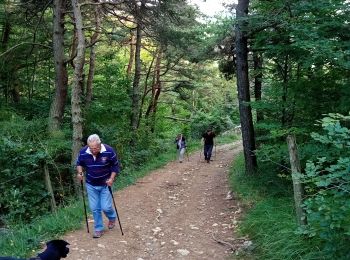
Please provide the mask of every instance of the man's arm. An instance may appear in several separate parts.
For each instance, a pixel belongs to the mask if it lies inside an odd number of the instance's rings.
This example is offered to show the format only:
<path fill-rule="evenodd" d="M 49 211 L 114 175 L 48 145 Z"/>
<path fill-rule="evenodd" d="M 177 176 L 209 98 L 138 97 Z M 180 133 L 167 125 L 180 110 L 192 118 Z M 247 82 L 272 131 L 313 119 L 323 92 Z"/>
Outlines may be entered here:
<path fill-rule="evenodd" d="M 108 186 L 112 186 L 115 179 L 115 178 L 120 171 L 119 162 L 117 155 L 117 154 L 113 149 L 113 154 L 111 158 L 111 174 L 110 178 L 106 181 L 106 183 Z"/>

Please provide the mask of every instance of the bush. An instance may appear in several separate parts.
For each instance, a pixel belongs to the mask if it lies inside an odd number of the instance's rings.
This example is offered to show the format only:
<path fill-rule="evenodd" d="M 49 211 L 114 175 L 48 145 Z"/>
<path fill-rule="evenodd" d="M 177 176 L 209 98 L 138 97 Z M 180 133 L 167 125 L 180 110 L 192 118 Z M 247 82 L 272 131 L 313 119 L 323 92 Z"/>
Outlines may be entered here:
<path fill-rule="evenodd" d="M 28 222 L 40 215 L 47 213 L 50 208 L 49 194 L 45 186 L 43 163 L 47 165 L 51 173 L 51 180 L 58 203 L 62 200 L 67 191 L 63 189 L 64 174 L 67 170 L 66 160 L 69 155 L 70 143 L 65 140 L 64 136 L 57 135 L 49 138 L 46 131 L 46 120 L 39 119 L 28 121 L 19 116 L 13 114 L 10 120 L 2 122 L 0 128 L 1 137 L 0 142 L 0 165 L 2 166 L 0 178 L 0 188 L 3 192 L 0 198 L 0 213 L 3 217 L 3 221 L 8 224 L 14 224 L 22 221 Z M 68 179 L 65 183 L 69 183 L 72 180 Z M 66 189 L 70 185 L 64 185 Z M 71 177 L 67 174 L 67 178 Z"/>
<path fill-rule="evenodd" d="M 322 134 L 313 133 L 312 136 L 323 148 L 327 156 L 319 157 L 317 161 L 309 161 L 306 166 L 305 174 L 302 177 L 308 196 L 304 203 L 307 214 L 308 226 L 304 232 L 311 236 L 318 236 L 323 242 L 325 251 L 336 259 L 350 259 L 350 254 L 348 248 L 350 241 L 350 202 L 349 198 L 350 188 L 350 130 L 342 125 L 350 120 L 350 116 L 344 116 L 337 114 L 332 114 L 322 119 L 321 124 L 326 133 Z"/>

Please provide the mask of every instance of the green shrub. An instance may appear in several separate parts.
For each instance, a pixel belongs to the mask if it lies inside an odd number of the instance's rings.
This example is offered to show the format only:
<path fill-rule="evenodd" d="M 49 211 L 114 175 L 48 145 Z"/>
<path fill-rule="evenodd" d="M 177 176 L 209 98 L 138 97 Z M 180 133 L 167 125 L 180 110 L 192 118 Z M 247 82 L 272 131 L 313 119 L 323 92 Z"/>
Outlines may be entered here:
<path fill-rule="evenodd" d="M 322 134 L 313 133 L 312 135 L 315 140 L 319 142 L 321 147 L 326 151 L 325 156 L 319 157 L 317 161 L 309 161 L 306 166 L 305 174 L 302 177 L 308 196 L 304 203 L 307 214 L 308 225 L 305 232 L 311 236 L 317 236 L 325 243 L 324 251 L 338 259 L 350 259 L 350 254 L 348 248 L 350 241 L 350 151 L 350 130 L 342 125 L 350 121 L 350 116 L 344 116 L 337 114 L 331 114 L 320 121 L 326 133 Z"/>
<path fill-rule="evenodd" d="M 242 235 L 247 235 L 253 242 L 253 251 L 248 255 L 243 252 L 240 256 L 244 259 L 274 260 L 284 259 L 288 260 L 301 259 L 320 259 L 326 259 L 317 247 L 318 243 L 317 239 L 303 236 L 297 233 L 297 225 L 293 199 L 292 183 L 286 178 L 282 178 L 278 177 L 274 169 L 274 165 L 270 163 L 264 163 L 260 162 L 258 174 L 252 175 L 247 175 L 245 171 L 243 154 L 240 154 L 235 160 L 230 172 L 230 181 L 234 191 L 243 203 L 245 213 L 240 222 L 238 232 Z"/>

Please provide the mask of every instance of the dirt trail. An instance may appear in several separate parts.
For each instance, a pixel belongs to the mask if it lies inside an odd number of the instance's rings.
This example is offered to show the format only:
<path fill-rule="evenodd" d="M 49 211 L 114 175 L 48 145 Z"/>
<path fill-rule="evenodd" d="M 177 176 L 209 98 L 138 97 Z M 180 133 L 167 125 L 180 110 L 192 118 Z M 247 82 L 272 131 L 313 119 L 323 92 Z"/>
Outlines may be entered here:
<path fill-rule="evenodd" d="M 118 259 L 136 260 L 161 259 L 232 259 L 232 251 L 229 245 L 238 246 L 234 238 L 235 219 L 239 216 L 241 210 L 236 200 L 226 198 L 229 190 L 227 175 L 233 157 L 242 149 L 240 141 L 230 145 L 224 145 L 216 147 L 216 155 L 209 164 L 205 162 L 198 152 L 192 155 L 182 163 L 176 162 L 171 162 L 162 168 L 139 180 L 136 184 L 114 194 L 124 233 L 123 237 L 117 224 L 114 230 L 108 231 L 99 239 L 92 239 L 85 229 L 66 234 L 63 238 L 70 243 L 70 252 L 66 260 L 92 260 L 99 259 L 103 260 Z M 92 219 L 90 219 L 90 231 L 93 227 Z M 216 241 L 226 241 L 230 244 L 220 243 Z"/>

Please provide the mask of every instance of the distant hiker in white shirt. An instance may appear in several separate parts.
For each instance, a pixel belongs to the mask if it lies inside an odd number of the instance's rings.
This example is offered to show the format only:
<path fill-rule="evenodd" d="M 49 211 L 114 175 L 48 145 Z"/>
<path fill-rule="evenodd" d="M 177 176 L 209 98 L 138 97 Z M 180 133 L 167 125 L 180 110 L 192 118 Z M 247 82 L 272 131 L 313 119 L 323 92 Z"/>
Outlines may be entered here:
<path fill-rule="evenodd" d="M 181 134 L 177 135 L 177 136 L 175 140 L 176 146 L 177 144 L 178 155 L 178 159 L 181 164 L 182 162 L 184 157 L 186 146 L 186 141 L 184 136 L 182 135 L 184 134 Z"/>

